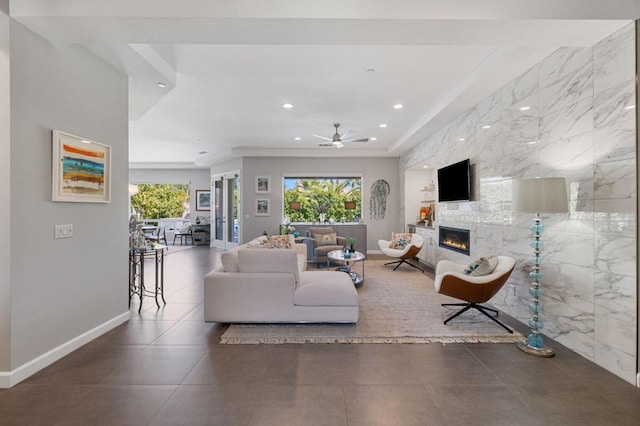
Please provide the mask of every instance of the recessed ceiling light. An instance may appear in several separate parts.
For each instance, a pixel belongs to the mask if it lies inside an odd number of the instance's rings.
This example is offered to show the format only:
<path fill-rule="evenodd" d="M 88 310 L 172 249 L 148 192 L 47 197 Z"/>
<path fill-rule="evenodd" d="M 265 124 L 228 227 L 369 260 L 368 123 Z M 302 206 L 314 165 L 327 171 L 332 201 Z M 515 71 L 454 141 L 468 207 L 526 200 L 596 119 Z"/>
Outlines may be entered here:
<path fill-rule="evenodd" d="M 294 137 L 294 140 L 297 141 L 301 141 L 301 137 Z"/>
<path fill-rule="evenodd" d="M 374 141 L 378 140 L 377 139 L 377 137 L 371 137 L 373 138 L 369 138 L 369 140 Z"/>
<path fill-rule="evenodd" d="M 463 141 L 466 139 L 462 138 L 458 138 L 458 141 Z"/>
<path fill-rule="evenodd" d="M 167 86 L 167 85 L 161 82 L 157 83 L 157 86 L 161 88 L 166 88 Z"/>
<path fill-rule="evenodd" d="M 485 125 L 481 127 L 484 129 L 488 129 L 492 127 L 489 125 Z"/>
<path fill-rule="evenodd" d="M 87 140 L 81 140 L 81 142 L 87 144 L 91 144 L 91 142 Z"/>
<path fill-rule="evenodd" d="M 367 69 L 367 73 L 375 73 L 375 69 L 371 68 L 369 69 Z"/>
<path fill-rule="evenodd" d="M 529 106 L 523 106 L 518 109 L 521 111 L 525 111 L 530 110 L 531 107 Z"/>
<path fill-rule="evenodd" d="M 209 153 L 206 151 L 202 151 L 198 152 L 199 155 L 203 155 Z"/>
<path fill-rule="evenodd" d="M 423 168 L 427 169 L 429 167 L 427 165 L 423 165 Z"/>
<path fill-rule="evenodd" d="M 386 128 L 387 126 L 388 125 L 383 123 L 378 126 L 381 128 Z"/>
<path fill-rule="evenodd" d="M 537 144 L 541 141 L 538 140 L 533 140 L 535 141 L 531 141 L 527 142 L 528 145 L 532 145 Z"/>
<path fill-rule="evenodd" d="M 634 109 L 636 106 L 634 105 L 628 105 L 630 106 L 626 106 L 625 109 L 628 110 Z"/>
<path fill-rule="evenodd" d="M 396 104 L 392 107 L 395 109 L 401 109 L 403 108 L 403 104 Z"/>
<path fill-rule="evenodd" d="M 290 109 L 293 108 L 293 104 L 289 103 L 286 103 L 282 104 L 282 107 L 286 109 Z"/>

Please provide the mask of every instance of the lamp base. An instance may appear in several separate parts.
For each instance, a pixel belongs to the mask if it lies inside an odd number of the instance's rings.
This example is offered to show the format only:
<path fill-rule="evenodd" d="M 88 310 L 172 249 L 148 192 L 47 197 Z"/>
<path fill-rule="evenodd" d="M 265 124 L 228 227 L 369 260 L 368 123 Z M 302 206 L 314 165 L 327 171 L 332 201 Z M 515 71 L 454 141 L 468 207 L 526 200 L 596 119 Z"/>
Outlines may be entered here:
<path fill-rule="evenodd" d="M 540 348 L 536 348 L 529 346 L 525 341 L 517 342 L 517 347 L 522 351 L 528 354 L 540 357 L 550 358 L 555 356 L 555 352 L 553 349 L 546 347 Z"/>

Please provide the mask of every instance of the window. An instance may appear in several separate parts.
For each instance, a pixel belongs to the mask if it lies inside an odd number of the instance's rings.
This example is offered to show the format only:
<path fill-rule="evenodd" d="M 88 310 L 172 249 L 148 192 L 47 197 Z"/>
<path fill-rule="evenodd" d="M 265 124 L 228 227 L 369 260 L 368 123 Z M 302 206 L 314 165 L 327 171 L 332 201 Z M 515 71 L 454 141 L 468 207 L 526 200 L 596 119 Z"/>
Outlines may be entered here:
<path fill-rule="evenodd" d="M 333 220 L 337 222 L 343 221 L 348 222 L 358 221 L 361 216 L 361 177 L 337 177 L 284 177 L 284 216 L 292 222 L 319 222 Z"/>

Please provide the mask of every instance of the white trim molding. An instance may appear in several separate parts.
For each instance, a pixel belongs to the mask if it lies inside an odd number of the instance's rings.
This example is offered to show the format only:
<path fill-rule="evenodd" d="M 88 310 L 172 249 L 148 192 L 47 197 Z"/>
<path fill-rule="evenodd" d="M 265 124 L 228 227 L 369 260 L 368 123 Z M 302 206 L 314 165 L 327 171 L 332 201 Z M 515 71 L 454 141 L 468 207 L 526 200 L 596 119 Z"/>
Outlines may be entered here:
<path fill-rule="evenodd" d="M 0 372 L 0 388 L 9 388 L 19 383 L 39 371 L 77 349 L 89 342 L 102 335 L 123 323 L 129 320 L 130 316 L 129 310 L 84 333 L 66 342 L 9 372 Z"/>

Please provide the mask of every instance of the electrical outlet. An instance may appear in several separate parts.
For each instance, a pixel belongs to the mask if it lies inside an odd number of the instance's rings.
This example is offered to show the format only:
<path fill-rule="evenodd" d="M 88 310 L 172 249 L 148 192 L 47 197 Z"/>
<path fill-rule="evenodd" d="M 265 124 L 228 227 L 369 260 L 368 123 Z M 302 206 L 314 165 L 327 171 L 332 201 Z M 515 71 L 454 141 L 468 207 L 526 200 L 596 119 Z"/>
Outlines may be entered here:
<path fill-rule="evenodd" d="M 55 230 L 54 234 L 56 239 L 63 238 L 69 238 L 73 236 L 73 225 L 71 224 L 63 224 L 59 225 L 55 225 Z"/>

